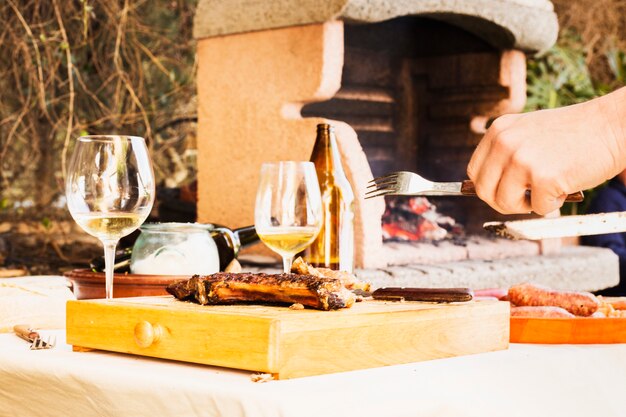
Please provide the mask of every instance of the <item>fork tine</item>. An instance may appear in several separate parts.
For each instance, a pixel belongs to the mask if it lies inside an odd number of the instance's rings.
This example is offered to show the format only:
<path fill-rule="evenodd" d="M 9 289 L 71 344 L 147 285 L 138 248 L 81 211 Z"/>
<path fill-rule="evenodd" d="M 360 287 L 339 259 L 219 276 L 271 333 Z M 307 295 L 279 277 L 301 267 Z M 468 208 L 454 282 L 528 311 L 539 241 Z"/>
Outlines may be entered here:
<path fill-rule="evenodd" d="M 381 182 L 385 182 L 387 181 L 396 179 L 398 177 L 398 173 L 395 173 L 395 172 L 386 175 L 374 178 L 368 182 L 378 183 Z"/>
<path fill-rule="evenodd" d="M 377 194 L 373 194 L 367 195 L 363 198 L 367 199 L 370 199 L 382 196 L 390 195 L 393 194 L 393 191 L 388 191 Z"/>
<path fill-rule="evenodd" d="M 41 337 L 39 337 L 35 338 L 31 344 L 30 349 L 33 350 L 51 349 L 52 348 L 56 345 L 56 336 L 51 336 L 53 337 L 49 337 L 45 340 Z"/>
<path fill-rule="evenodd" d="M 389 181 L 369 184 L 366 188 L 380 188 L 388 186 L 392 186 L 397 184 L 397 181 L 393 180 L 392 182 L 391 180 Z"/>
<path fill-rule="evenodd" d="M 372 190 L 369 192 L 365 194 L 365 199 L 369 199 L 372 198 L 386 195 L 394 193 L 395 191 L 394 189 L 388 188 L 390 189 L 378 190 Z"/>
<path fill-rule="evenodd" d="M 391 184 L 385 184 L 379 187 L 373 188 L 366 191 L 366 193 L 375 193 L 381 191 L 397 191 L 397 184 L 393 183 L 389 183 Z"/>
<path fill-rule="evenodd" d="M 35 350 L 40 349 L 41 338 L 39 337 L 38 337 L 34 339 L 31 344 L 30 347 L 31 350 Z"/>

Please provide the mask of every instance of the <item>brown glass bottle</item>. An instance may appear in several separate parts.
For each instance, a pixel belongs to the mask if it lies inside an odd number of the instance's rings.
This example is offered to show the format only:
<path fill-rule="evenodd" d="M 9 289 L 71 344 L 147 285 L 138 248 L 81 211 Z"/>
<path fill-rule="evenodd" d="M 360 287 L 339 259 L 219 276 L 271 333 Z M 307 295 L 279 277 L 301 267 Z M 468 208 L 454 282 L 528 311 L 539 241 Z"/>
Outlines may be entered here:
<path fill-rule="evenodd" d="M 344 172 L 339 151 L 337 144 L 333 127 L 327 124 L 318 124 L 317 129 L 317 137 L 310 160 L 315 164 L 321 192 L 324 217 L 322 228 L 317 238 L 302 254 L 305 261 L 314 266 L 353 272 L 354 250 L 354 194 Z"/>

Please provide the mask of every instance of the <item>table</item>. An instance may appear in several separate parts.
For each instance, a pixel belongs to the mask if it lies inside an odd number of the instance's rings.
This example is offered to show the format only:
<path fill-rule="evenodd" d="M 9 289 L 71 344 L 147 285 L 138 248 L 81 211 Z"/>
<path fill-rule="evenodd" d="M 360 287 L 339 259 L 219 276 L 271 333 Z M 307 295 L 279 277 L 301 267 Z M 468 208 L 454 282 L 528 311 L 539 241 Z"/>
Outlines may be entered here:
<path fill-rule="evenodd" d="M 530 345 L 512 344 L 509 350 L 388 367 L 265 383 L 252 382 L 248 372 L 98 351 L 74 352 L 64 343 L 64 331 L 49 331 L 42 334 L 56 334 L 59 344 L 52 350 L 30 351 L 26 342 L 11 334 L 0 334 L 0 416 L 201 416 L 250 417 L 273 416 L 289 417 L 450 416 L 458 417 L 527 416 L 626 416 L 626 344 L 606 345 Z"/>

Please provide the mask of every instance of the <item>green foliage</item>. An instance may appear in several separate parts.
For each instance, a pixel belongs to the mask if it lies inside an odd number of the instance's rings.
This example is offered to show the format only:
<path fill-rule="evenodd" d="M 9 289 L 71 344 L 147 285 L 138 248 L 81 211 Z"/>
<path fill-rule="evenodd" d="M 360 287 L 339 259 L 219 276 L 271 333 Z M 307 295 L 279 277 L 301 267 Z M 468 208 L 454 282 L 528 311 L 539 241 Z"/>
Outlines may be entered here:
<path fill-rule="evenodd" d="M 556 45 L 539 57 L 529 59 L 527 65 L 527 100 L 525 111 L 530 111 L 554 108 L 580 103 L 608 93 L 624 85 L 626 80 L 626 54 L 616 48 L 610 48 L 605 56 L 614 78 L 609 84 L 599 82 L 592 77 L 587 64 L 585 48 L 579 37 L 571 31 L 565 31 L 561 36 Z M 566 203 L 562 210 L 562 214 L 569 214 L 584 213 L 595 192 L 605 184 L 601 184 L 597 188 L 585 191 L 585 200 L 578 204 Z"/>
<path fill-rule="evenodd" d="M 533 59 L 529 59 L 527 66 L 527 95 L 528 95 L 525 111 L 554 108 L 583 102 L 606 93 L 604 88 L 595 86 L 585 60 L 584 48 L 579 38 L 570 33 L 562 37 L 557 44 L 541 56 Z"/>

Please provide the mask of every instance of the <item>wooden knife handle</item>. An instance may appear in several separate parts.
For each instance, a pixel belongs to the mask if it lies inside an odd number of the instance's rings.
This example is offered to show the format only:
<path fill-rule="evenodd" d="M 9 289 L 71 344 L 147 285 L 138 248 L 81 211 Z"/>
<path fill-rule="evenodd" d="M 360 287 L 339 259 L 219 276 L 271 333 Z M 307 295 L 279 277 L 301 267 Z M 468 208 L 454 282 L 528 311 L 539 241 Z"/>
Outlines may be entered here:
<path fill-rule="evenodd" d="M 473 300 L 473 291 L 468 288 L 415 288 L 393 287 L 385 287 L 375 290 L 372 294 L 372 298 L 380 300 L 399 301 L 403 300 L 412 301 L 439 302 L 463 302 Z"/>
<path fill-rule="evenodd" d="M 463 180 L 461 187 L 461 194 L 471 196 L 475 196 L 476 194 L 474 183 L 470 180 Z M 567 202 L 580 202 L 584 200 L 584 195 L 582 191 L 575 192 L 577 193 L 568 194 L 565 200 Z M 530 191 L 527 191 L 527 197 L 530 197 Z"/>
<path fill-rule="evenodd" d="M 37 338 L 39 337 L 39 336 L 38 332 L 34 331 L 27 325 L 15 325 L 13 329 L 16 335 L 25 340 L 31 342 Z"/>

